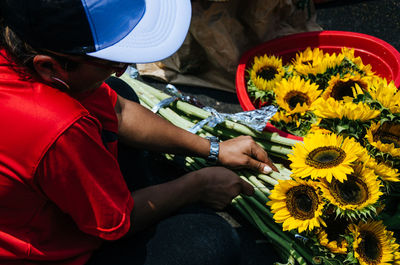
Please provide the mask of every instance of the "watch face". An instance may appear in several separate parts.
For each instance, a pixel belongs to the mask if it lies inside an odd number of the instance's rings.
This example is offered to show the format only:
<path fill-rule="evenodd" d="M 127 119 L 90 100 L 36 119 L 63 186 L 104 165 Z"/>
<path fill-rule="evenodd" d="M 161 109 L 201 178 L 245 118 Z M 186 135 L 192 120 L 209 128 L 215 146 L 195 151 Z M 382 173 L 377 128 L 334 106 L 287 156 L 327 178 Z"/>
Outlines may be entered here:
<path fill-rule="evenodd" d="M 207 156 L 207 161 L 210 163 L 214 164 L 218 161 L 219 149 L 219 140 L 217 137 L 213 136 L 209 137 L 206 138 L 210 141 L 210 150 L 208 158 Z"/>
<path fill-rule="evenodd" d="M 208 160 L 211 162 L 216 162 L 218 160 L 219 150 L 219 145 L 218 138 L 214 137 L 214 139 L 210 139 L 210 153 L 208 157 Z"/>

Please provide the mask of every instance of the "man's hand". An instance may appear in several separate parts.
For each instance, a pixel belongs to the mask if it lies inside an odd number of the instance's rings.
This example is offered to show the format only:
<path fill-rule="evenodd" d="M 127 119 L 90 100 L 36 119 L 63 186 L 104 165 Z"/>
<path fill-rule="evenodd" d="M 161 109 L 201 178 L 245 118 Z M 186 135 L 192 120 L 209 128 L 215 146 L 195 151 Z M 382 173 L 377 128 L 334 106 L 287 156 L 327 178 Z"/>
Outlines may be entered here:
<path fill-rule="evenodd" d="M 253 186 L 242 179 L 232 171 L 223 167 L 209 167 L 191 172 L 171 181 L 137 190 L 132 193 L 135 203 L 131 218 L 132 225 L 130 233 L 142 230 L 150 225 L 167 216 L 184 206 L 199 202 L 217 210 L 222 210 L 231 203 L 232 199 L 241 193 L 251 196 L 254 192 Z"/>
<path fill-rule="evenodd" d="M 252 195 L 254 192 L 254 188 L 248 183 L 244 180 L 240 178 L 237 174 L 230 170 L 226 168 L 222 167 L 207 167 L 194 172 L 188 174 L 194 174 L 196 178 L 201 179 L 201 189 L 199 201 L 200 201 L 213 208 L 217 210 L 223 209 L 231 203 L 232 199 L 241 193 L 248 195 Z"/>
<path fill-rule="evenodd" d="M 220 143 L 219 162 L 223 165 L 233 169 L 240 168 L 249 168 L 267 174 L 273 170 L 278 171 L 269 158 L 267 152 L 260 147 L 250 136 L 239 136 L 239 137 L 228 140 Z"/>

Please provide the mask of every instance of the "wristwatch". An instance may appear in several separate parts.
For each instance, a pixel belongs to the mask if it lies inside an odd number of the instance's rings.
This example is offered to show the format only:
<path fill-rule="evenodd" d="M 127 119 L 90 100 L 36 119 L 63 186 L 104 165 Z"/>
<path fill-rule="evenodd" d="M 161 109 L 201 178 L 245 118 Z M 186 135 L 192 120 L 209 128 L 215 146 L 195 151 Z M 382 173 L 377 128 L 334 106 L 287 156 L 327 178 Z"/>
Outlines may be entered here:
<path fill-rule="evenodd" d="M 217 163 L 219 154 L 219 140 L 217 137 L 213 136 L 209 137 L 206 138 L 210 141 L 210 150 L 208 158 L 207 156 L 207 161 L 214 164 Z"/>

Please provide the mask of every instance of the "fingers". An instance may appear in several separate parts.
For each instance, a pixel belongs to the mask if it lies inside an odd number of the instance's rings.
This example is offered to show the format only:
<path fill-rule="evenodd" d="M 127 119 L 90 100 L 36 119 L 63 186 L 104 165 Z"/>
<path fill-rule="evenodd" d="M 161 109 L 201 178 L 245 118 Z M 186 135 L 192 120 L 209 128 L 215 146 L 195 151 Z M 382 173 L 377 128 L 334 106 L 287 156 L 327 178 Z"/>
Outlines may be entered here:
<path fill-rule="evenodd" d="M 248 136 L 239 136 L 239 137 L 228 140 L 221 143 L 220 148 L 220 153 L 219 160 L 221 164 L 230 168 L 241 168 L 246 167 L 267 174 L 274 170 L 274 171 L 279 172 L 279 170 L 277 169 L 269 158 L 267 152 L 260 146 L 256 143 L 252 137 Z"/>
<path fill-rule="evenodd" d="M 254 143 L 251 148 L 251 157 L 255 159 L 249 159 L 250 166 L 254 167 L 252 168 L 266 174 L 270 173 L 273 170 L 277 172 L 279 172 L 279 171 L 273 163 L 268 156 L 267 152 L 263 149 L 256 143 L 254 141 Z"/>
<path fill-rule="evenodd" d="M 247 163 L 249 167 L 257 171 L 267 174 L 271 173 L 273 171 L 280 172 L 268 157 L 266 158 L 268 159 L 260 161 L 260 159 L 256 157 L 256 159 L 249 157 Z M 263 162 L 261 161 L 265 161 L 265 163 Z"/>
<path fill-rule="evenodd" d="M 265 174 L 268 174 L 273 171 L 272 170 L 271 166 L 268 165 L 264 163 L 254 159 L 250 158 L 248 158 L 247 164 L 249 168 L 250 168 L 256 171 L 261 172 Z"/>
<path fill-rule="evenodd" d="M 254 190 L 253 186 L 246 181 L 242 179 L 240 179 L 241 183 L 242 190 L 240 191 L 244 194 L 250 196 L 254 194 Z"/>

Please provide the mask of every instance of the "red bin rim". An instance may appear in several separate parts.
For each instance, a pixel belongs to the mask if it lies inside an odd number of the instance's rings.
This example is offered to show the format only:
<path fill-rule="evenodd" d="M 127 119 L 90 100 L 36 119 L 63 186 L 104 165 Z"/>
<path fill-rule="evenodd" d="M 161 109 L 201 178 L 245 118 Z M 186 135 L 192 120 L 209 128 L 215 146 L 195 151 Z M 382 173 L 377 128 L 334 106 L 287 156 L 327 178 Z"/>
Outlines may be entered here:
<path fill-rule="evenodd" d="M 236 73 L 236 91 L 239 102 L 241 106 L 245 111 L 254 110 L 255 108 L 249 97 L 247 92 L 246 75 L 246 69 L 252 58 L 266 53 L 278 55 L 278 56 L 284 52 L 287 53 L 306 49 L 307 47 L 324 49 L 343 47 L 355 48 L 355 50 L 375 57 L 380 60 L 380 63 L 386 67 L 387 71 L 391 71 L 391 78 L 394 82 L 397 88 L 400 86 L 400 53 L 390 44 L 380 39 L 370 35 L 360 33 L 344 31 L 314 31 L 312 32 L 307 32 L 294 34 L 274 39 L 261 44 L 251 49 L 243 54 L 239 62 Z M 268 123 L 265 130 L 276 132 L 285 137 L 300 140 L 302 140 L 302 137 L 295 136 L 280 130 Z M 342 44 L 344 41 L 345 45 Z"/>

